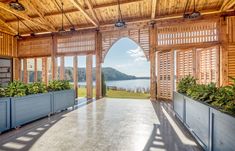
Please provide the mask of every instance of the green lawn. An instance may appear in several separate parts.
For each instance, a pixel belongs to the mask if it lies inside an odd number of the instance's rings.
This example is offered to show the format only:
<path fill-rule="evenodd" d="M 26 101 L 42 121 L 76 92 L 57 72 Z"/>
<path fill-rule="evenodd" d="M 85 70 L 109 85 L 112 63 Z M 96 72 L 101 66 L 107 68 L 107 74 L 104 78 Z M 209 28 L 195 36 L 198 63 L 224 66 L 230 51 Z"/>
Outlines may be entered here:
<path fill-rule="evenodd" d="M 126 98 L 141 99 L 147 99 L 149 98 L 149 94 L 141 93 L 137 93 L 124 91 L 114 90 L 107 90 L 107 94 L 106 94 L 107 96 L 105 97 L 114 98 Z M 85 97 L 86 95 L 86 89 L 84 88 L 78 88 L 78 96 L 81 97 Z M 93 89 L 93 96 L 95 96 L 95 89 Z"/>

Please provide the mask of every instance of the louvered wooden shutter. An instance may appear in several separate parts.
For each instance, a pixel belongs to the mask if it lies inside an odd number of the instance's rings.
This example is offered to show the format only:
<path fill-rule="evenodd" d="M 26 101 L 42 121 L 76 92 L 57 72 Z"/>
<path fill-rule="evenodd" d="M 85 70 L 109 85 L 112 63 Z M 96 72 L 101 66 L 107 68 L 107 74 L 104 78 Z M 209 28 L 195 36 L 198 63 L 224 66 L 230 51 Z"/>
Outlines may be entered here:
<path fill-rule="evenodd" d="M 206 48 L 202 49 L 197 49 L 198 57 L 197 62 L 198 60 L 198 82 L 202 84 L 207 84 L 213 82 L 219 84 L 219 47 L 215 46 L 215 47 Z"/>
<path fill-rule="evenodd" d="M 161 51 L 163 52 L 158 52 L 158 78 L 157 76 L 158 80 L 157 86 L 158 94 L 158 98 L 170 99 L 172 98 L 173 84 L 173 64 L 174 55 L 173 51 Z"/>
<path fill-rule="evenodd" d="M 187 49 L 189 50 L 178 50 L 177 53 L 176 67 L 177 73 L 176 72 L 177 76 L 177 81 L 178 81 L 182 78 L 188 75 L 196 76 L 195 75 L 194 68 L 195 62 L 195 58 L 196 60 L 194 53 L 195 55 L 195 51 L 191 49 Z"/>

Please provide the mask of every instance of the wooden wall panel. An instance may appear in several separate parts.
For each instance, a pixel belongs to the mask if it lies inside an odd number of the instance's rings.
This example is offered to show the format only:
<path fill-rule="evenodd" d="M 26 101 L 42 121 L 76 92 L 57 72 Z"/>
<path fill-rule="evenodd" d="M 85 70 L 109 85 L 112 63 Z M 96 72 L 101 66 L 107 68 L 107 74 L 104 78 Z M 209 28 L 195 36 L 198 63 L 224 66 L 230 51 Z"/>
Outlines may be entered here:
<path fill-rule="evenodd" d="M 57 39 L 57 54 L 78 54 L 83 52 L 90 53 L 95 52 L 95 32 L 90 32 L 86 33 L 82 33 L 74 35 L 64 36 L 58 36 Z"/>
<path fill-rule="evenodd" d="M 158 72 L 157 76 L 158 80 L 157 85 L 158 94 L 158 98 L 168 99 L 172 99 L 173 85 L 173 80 L 174 62 L 174 55 L 173 51 L 162 51 L 157 53 L 158 55 Z"/>
<path fill-rule="evenodd" d="M 198 43 L 213 42 L 218 41 L 218 26 L 216 21 L 210 21 L 212 22 L 207 21 L 209 22 L 195 22 L 194 24 L 190 24 L 184 23 L 179 25 L 175 25 L 169 26 L 158 27 L 157 31 L 158 35 L 158 39 L 157 44 L 159 46 L 170 45 L 174 46 L 175 45 L 183 45 L 187 44 Z"/>
<path fill-rule="evenodd" d="M 227 27 L 228 32 L 227 30 L 228 34 L 228 42 L 231 43 L 235 43 L 235 17 L 234 16 L 232 17 L 228 17 L 227 21 L 228 29 Z"/>
<path fill-rule="evenodd" d="M 0 32 L 0 56 L 5 57 L 15 57 L 17 56 L 17 52 L 16 45 L 17 45 L 16 40 L 13 36 L 5 33 Z"/>
<path fill-rule="evenodd" d="M 35 57 L 50 56 L 53 49 L 53 42 L 51 37 L 47 37 L 43 38 L 34 38 L 23 40 L 18 41 L 18 56 L 22 58 L 29 57 Z"/>

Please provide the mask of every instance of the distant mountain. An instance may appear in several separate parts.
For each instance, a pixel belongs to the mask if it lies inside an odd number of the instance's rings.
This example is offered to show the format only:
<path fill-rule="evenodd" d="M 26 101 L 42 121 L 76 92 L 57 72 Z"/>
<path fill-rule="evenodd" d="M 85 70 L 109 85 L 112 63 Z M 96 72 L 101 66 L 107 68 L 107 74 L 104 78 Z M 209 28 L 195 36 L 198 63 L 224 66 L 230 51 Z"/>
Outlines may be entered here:
<path fill-rule="evenodd" d="M 101 69 L 104 74 L 105 80 L 107 81 L 124 80 L 141 79 L 149 79 L 149 77 L 137 77 L 132 75 L 128 75 L 117 70 L 113 68 L 109 67 L 105 67 Z M 66 80 L 73 81 L 73 68 L 71 67 L 65 67 L 65 76 L 64 76 Z M 84 68 L 78 68 L 78 80 L 79 82 L 86 81 L 86 69 Z M 93 80 L 95 80 L 95 68 L 93 68 L 92 75 Z M 30 72 L 30 78 L 33 82 L 34 73 L 35 72 Z M 41 75 L 40 71 L 38 74 L 39 75 Z M 59 72 L 59 69 L 58 70 Z"/>

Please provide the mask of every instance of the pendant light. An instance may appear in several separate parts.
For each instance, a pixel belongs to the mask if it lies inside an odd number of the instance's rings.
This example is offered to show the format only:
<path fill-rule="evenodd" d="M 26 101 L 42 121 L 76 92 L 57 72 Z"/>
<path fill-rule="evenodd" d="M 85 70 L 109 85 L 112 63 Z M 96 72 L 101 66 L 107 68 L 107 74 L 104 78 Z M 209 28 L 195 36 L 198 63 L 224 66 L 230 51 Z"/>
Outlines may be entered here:
<path fill-rule="evenodd" d="M 25 9 L 25 8 L 22 4 L 18 2 L 18 0 L 14 1 L 13 1 L 9 3 L 9 6 L 14 9 L 18 11 L 24 11 Z"/>
<path fill-rule="evenodd" d="M 125 27 L 126 23 L 125 22 L 122 18 L 121 10 L 120 5 L 120 1 L 118 0 L 118 19 L 115 23 L 115 27 L 116 27 L 120 28 Z"/>
<path fill-rule="evenodd" d="M 64 13 L 63 6 L 64 5 L 62 1 L 61 6 L 62 4 L 61 10 L 62 20 L 61 29 L 59 29 L 60 34 L 61 33 L 65 32 L 63 20 Z"/>
<path fill-rule="evenodd" d="M 186 5 L 183 17 L 186 19 L 195 19 L 200 17 L 201 15 L 202 14 L 198 11 L 196 11 L 196 9 L 195 0 L 194 1 L 194 9 L 192 13 L 186 13 L 186 10 L 189 0 L 188 0 Z"/>

